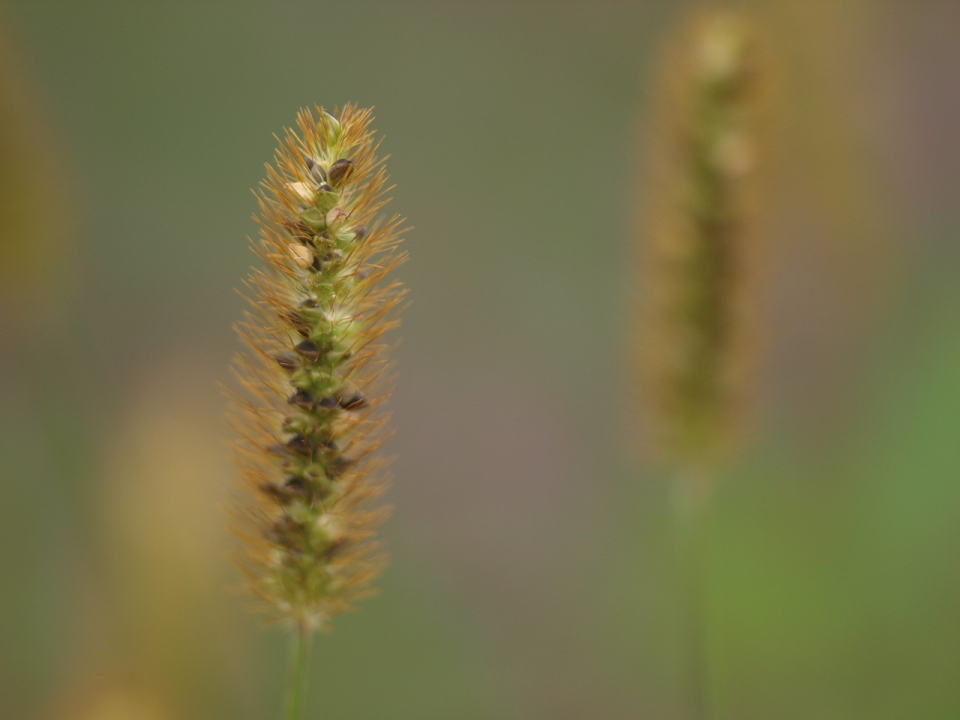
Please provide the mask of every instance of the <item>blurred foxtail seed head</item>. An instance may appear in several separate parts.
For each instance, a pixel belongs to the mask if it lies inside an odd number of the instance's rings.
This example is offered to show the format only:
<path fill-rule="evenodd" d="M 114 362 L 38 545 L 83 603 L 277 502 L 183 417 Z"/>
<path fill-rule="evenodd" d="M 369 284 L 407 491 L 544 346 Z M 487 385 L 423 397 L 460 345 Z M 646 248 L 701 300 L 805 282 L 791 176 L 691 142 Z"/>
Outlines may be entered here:
<path fill-rule="evenodd" d="M 739 15 L 727 10 L 703 10 L 669 40 L 659 91 L 659 115 L 652 144 L 654 155 L 641 234 L 642 300 L 639 364 L 647 424 L 659 454 L 673 466 L 707 469 L 738 449 L 751 374 L 756 370 L 755 315 L 757 308 L 755 272 L 758 261 L 758 164 L 761 158 L 762 60 L 752 26 Z"/>

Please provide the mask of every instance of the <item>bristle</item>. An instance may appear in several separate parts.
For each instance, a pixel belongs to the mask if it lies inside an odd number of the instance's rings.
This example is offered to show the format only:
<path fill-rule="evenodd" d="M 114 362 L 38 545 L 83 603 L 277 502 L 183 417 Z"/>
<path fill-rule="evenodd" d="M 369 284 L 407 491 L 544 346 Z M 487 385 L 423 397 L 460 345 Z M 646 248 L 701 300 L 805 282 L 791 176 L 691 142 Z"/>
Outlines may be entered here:
<path fill-rule="evenodd" d="M 385 561 L 370 538 L 385 514 L 366 507 L 383 490 L 385 463 L 374 456 L 386 436 L 386 416 L 376 412 L 391 390 L 382 370 L 388 363 L 389 347 L 380 342 L 382 334 L 397 325 L 394 316 L 404 291 L 398 283 L 384 283 L 385 277 L 406 259 L 399 249 L 402 219 L 377 223 L 387 179 L 370 127 L 371 112 L 349 105 L 331 114 L 321 108 L 299 112 L 296 131 L 286 131 L 259 195 L 261 234 L 254 250 L 265 267 L 253 271 L 246 287 L 253 293 L 250 313 L 236 328 L 248 347 L 235 364 L 241 390 L 232 394 L 232 419 L 240 436 L 235 452 L 248 497 L 238 512 L 238 533 L 247 544 L 243 566 L 252 594 L 264 601 L 273 616 L 302 629 L 325 629 L 332 618 L 366 595 Z"/>
<path fill-rule="evenodd" d="M 748 376 L 754 367 L 752 323 L 757 224 L 755 201 L 760 144 L 758 128 L 762 78 L 757 44 L 749 25 L 740 15 L 727 11 L 712 10 L 699 13 L 669 44 L 660 91 L 661 111 L 652 145 L 655 159 L 642 231 L 643 293 L 641 356 L 645 405 L 652 411 L 649 424 L 661 454 L 676 464 L 712 465 L 737 446 Z"/>

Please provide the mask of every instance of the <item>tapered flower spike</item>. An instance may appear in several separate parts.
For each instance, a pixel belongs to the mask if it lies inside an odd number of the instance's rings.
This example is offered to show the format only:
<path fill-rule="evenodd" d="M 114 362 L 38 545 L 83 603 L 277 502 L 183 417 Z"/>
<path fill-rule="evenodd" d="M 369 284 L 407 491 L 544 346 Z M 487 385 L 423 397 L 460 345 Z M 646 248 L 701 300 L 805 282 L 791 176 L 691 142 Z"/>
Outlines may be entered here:
<path fill-rule="evenodd" d="M 758 43 L 747 20 L 732 11 L 711 9 L 699 12 L 680 34 L 671 38 L 660 88 L 660 115 L 654 140 L 654 158 L 642 234 L 644 274 L 640 369 L 658 448 L 669 463 L 707 470 L 734 450 L 741 434 L 741 419 L 748 396 L 748 378 L 755 368 L 755 327 L 758 208 L 757 203 L 763 88 Z"/>
<path fill-rule="evenodd" d="M 682 621 L 677 638 L 684 695 L 683 717 L 698 720 L 711 716 L 707 641 L 708 515 L 710 490 L 721 462 L 737 449 L 749 378 L 755 364 L 756 267 L 758 263 L 758 171 L 761 147 L 762 67 L 758 42 L 748 21 L 730 10 L 705 8 L 670 39 L 658 98 L 661 111 L 653 144 L 655 154 L 642 233 L 643 297 L 639 366 L 656 447 L 674 475 L 677 546 L 678 607 Z"/>
<path fill-rule="evenodd" d="M 245 541 L 244 569 L 250 590 L 273 617 L 294 626 L 301 638 L 328 627 L 331 620 L 369 592 L 385 561 L 372 537 L 385 512 L 369 506 L 382 490 L 386 463 L 376 453 L 387 434 L 387 417 L 380 407 L 389 394 L 388 354 L 383 335 L 396 326 L 395 311 L 405 291 L 388 276 L 406 257 L 399 249 L 402 218 L 379 221 L 387 179 L 370 126 L 371 112 L 349 105 L 336 112 L 302 110 L 297 117 L 297 131 L 286 131 L 259 195 L 261 233 L 255 250 L 263 265 L 247 281 L 252 308 L 237 329 L 248 346 L 235 363 L 241 389 L 232 393 L 232 418 L 240 436 L 235 446 L 241 478 L 249 493 L 238 513 L 238 532 Z"/>

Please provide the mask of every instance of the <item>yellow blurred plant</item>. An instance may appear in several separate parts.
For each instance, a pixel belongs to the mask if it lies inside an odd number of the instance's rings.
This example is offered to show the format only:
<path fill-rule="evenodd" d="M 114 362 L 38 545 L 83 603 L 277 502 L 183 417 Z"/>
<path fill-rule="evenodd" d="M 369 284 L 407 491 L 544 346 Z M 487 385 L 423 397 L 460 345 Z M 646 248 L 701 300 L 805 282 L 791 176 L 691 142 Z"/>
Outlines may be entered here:
<path fill-rule="evenodd" d="M 749 374 L 755 369 L 754 331 L 758 217 L 757 198 L 761 132 L 759 107 L 763 96 L 758 50 L 750 25 L 739 15 L 726 11 L 699 12 L 669 45 L 659 92 L 660 112 L 653 144 L 655 148 L 643 236 L 644 291 L 640 370 L 661 454 L 672 464 L 704 473 L 735 448 L 748 391 Z"/>

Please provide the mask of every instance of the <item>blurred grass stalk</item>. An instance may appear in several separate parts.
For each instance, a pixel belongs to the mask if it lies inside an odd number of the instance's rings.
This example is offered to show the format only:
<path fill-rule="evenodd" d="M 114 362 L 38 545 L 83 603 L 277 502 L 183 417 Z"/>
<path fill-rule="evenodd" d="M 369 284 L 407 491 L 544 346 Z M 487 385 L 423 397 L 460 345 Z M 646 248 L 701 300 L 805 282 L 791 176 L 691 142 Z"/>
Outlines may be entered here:
<path fill-rule="evenodd" d="M 709 685 L 706 667 L 705 597 L 708 499 L 719 469 L 740 448 L 749 377 L 755 365 L 754 314 L 756 307 L 752 268 L 756 259 L 759 73 L 757 47 L 750 24 L 733 11 L 709 9 L 698 12 L 669 40 L 658 97 L 659 113 L 653 142 L 655 154 L 649 188 L 651 200 L 643 233 L 644 292 L 640 362 L 645 397 L 658 450 L 675 478 L 680 586 L 684 606 L 681 657 L 686 717 L 696 720 L 709 717 Z"/>

